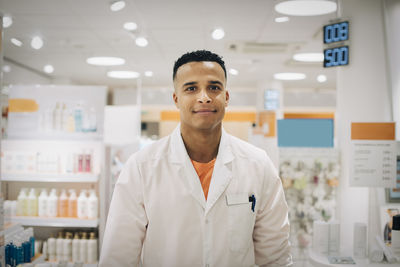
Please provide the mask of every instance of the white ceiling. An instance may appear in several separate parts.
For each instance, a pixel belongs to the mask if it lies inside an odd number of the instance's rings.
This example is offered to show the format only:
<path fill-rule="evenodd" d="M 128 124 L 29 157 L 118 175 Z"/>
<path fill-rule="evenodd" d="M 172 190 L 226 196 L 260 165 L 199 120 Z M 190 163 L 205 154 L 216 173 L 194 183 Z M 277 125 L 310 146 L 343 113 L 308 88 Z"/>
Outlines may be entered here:
<path fill-rule="evenodd" d="M 335 13 L 327 15 L 310 17 L 290 17 L 290 21 L 285 23 L 274 23 L 274 18 L 282 15 L 274 12 L 274 0 L 205 0 L 201 1 L 185 0 L 126 0 L 126 8 L 117 12 L 111 12 L 109 6 L 111 1 L 101 0 L 0 0 L 0 11 L 5 15 L 12 15 L 13 23 L 11 27 L 4 29 L 4 64 L 13 61 L 43 73 L 43 66 L 51 63 L 56 71 L 49 76 L 55 80 L 65 80 L 78 84 L 107 85 L 111 87 L 131 86 L 137 83 L 133 80 L 117 80 L 106 77 L 107 70 L 131 70 L 143 73 L 148 70 L 154 71 L 154 76 L 150 78 L 142 76 L 143 87 L 172 86 L 171 78 L 174 61 L 183 53 L 199 49 L 209 49 L 223 56 L 228 68 L 239 69 L 239 76 L 228 76 L 228 85 L 232 87 L 255 88 L 260 83 L 272 80 L 274 72 L 303 72 L 308 76 L 304 81 L 283 82 L 284 88 L 310 88 L 335 89 L 335 69 L 323 69 L 322 63 L 307 64 L 294 62 L 290 59 L 295 52 L 319 52 L 323 51 L 321 27 L 336 17 Z M 114 56 L 126 58 L 126 64 L 122 66 L 108 67 L 99 67 L 88 65 L 85 58 L 93 56 Z M 280 52 L 243 52 L 242 48 L 244 43 L 269 44 L 279 44 Z M 40 35 L 44 40 L 43 49 L 35 50 L 30 47 L 30 39 L 35 35 Z M 217 26 L 225 29 L 225 38 L 218 41 L 212 39 L 210 33 Z M 143 49 L 135 45 L 134 37 L 141 35 L 148 37 L 149 45 Z M 129 20 L 137 23 L 139 29 L 133 34 L 123 29 L 122 25 Z M 320 74 L 328 75 L 328 81 L 322 84 L 317 82 L 316 77 Z M 22 47 L 17 47 L 10 43 L 10 38 L 17 38 L 24 43 Z M 233 51 L 228 47 L 236 43 L 237 50 Z M 5 80 L 13 71 L 4 74 Z M 272 46 L 267 45 L 269 51 Z"/>

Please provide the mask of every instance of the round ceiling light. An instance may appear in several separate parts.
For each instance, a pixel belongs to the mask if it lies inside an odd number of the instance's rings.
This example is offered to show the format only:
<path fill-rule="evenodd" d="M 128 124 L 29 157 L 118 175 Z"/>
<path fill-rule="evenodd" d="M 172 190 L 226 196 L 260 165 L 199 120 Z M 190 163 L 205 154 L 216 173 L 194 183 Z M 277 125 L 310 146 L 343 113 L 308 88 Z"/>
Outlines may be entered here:
<path fill-rule="evenodd" d="M 298 53 L 293 55 L 293 59 L 297 61 L 306 62 L 321 62 L 324 60 L 324 56 L 323 53 Z"/>
<path fill-rule="evenodd" d="M 6 15 L 6 16 L 3 17 L 3 28 L 7 28 L 11 26 L 13 22 L 12 17 Z"/>
<path fill-rule="evenodd" d="M 111 11 L 115 11 L 114 12 L 122 10 L 125 6 L 125 1 L 114 1 L 116 2 L 112 2 L 110 6 Z"/>
<path fill-rule="evenodd" d="M 289 17 L 285 16 L 281 17 L 279 17 L 275 18 L 275 22 L 280 23 L 286 22 L 290 20 Z"/>
<path fill-rule="evenodd" d="M 10 39 L 11 43 L 12 43 L 16 46 L 21 47 L 23 44 L 20 40 L 15 38 L 12 38 Z"/>
<path fill-rule="evenodd" d="M 121 65 L 125 64 L 125 60 L 123 58 L 113 57 L 89 57 L 91 58 L 87 58 L 86 62 L 91 65 L 102 66 L 112 66 Z"/>
<path fill-rule="evenodd" d="M 129 31 L 133 31 L 137 29 L 137 24 L 134 22 L 127 22 L 125 23 L 124 23 L 123 27 L 124 29 Z"/>
<path fill-rule="evenodd" d="M 317 76 L 317 80 L 318 82 L 323 83 L 327 81 L 327 76 L 322 74 Z"/>
<path fill-rule="evenodd" d="M 218 28 L 214 30 L 213 30 L 212 34 L 212 38 L 215 40 L 219 40 L 223 38 L 225 35 L 225 33 L 223 29 L 222 28 Z"/>
<path fill-rule="evenodd" d="M 8 65 L 4 65 L 2 69 L 4 71 L 2 72 L 9 73 L 11 71 L 11 67 Z"/>
<path fill-rule="evenodd" d="M 43 69 L 44 71 L 45 72 L 49 74 L 54 72 L 54 67 L 51 65 L 45 65 Z"/>
<path fill-rule="evenodd" d="M 327 0 L 291 0 L 289 1 L 285 1 L 275 4 L 275 10 L 280 13 L 285 15 L 298 16 L 312 16 L 328 14 L 337 11 L 337 3 Z"/>
<path fill-rule="evenodd" d="M 141 75 L 137 72 L 131 71 L 109 71 L 108 73 L 107 71 L 107 76 L 111 78 L 122 79 L 134 79 L 139 77 Z"/>
<path fill-rule="evenodd" d="M 231 68 L 230 70 L 229 68 L 229 73 L 232 75 L 238 75 L 239 73 L 239 71 L 235 69 Z"/>
<path fill-rule="evenodd" d="M 153 76 L 153 72 L 151 71 L 145 71 L 144 75 L 147 77 L 152 77 Z"/>
<path fill-rule="evenodd" d="M 35 36 L 34 38 L 33 36 L 31 43 L 31 47 L 37 50 L 43 47 L 43 43 L 44 45 L 42 38 L 38 37 L 40 36 Z"/>
<path fill-rule="evenodd" d="M 142 47 L 146 47 L 148 44 L 148 42 L 146 38 L 142 37 L 137 37 L 139 38 L 136 38 L 135 42 L 137 46 Z"/>
<path fill-rule="evenodd" d="M 274 74 L 274 79 L 281 80 L 302 80 L 306 78 L 306 75 L 302 73 L 278 73 Z"/>

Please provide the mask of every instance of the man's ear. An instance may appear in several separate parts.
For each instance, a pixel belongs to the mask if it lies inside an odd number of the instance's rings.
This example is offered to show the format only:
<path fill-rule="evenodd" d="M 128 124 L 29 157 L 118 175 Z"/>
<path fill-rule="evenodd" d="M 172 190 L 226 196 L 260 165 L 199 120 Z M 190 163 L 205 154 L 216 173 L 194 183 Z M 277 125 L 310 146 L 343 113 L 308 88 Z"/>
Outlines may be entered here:
<path fill-rule="evenodd" d="M 173 94 L 173 99 L 175 104 L 178 109 L 179 109 L 178 104 L 178 98 L 175 92 Z"/>
<path fill-rule="evenodd" d="M 227 107 L 229 102 L 229 93 L 226 89 L 226 96 L 225 107 Z"/>

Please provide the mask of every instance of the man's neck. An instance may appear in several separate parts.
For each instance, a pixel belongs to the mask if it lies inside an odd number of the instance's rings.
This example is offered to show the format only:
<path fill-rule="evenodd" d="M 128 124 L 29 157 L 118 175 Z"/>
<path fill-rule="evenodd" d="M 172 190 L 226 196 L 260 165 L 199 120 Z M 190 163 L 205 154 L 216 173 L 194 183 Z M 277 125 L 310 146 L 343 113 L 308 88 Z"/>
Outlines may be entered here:
<path fill-rule="evenodd" d="M 222 131 L 221 125 L 211 130 L 206 130 L 202 131 L 184 128 L 181 124 L 181 133 L 185 147 L 190 158 L 195 161 L 205 163 L 210 161 L 217 157 L 218 150 L 221 137 Z"/>

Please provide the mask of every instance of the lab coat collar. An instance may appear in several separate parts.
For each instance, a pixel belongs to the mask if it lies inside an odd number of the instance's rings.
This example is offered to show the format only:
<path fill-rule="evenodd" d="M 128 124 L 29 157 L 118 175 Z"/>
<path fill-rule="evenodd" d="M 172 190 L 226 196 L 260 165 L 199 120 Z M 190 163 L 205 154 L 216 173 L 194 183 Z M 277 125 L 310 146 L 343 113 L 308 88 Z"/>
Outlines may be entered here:
<path fill-rule="evenodd" d="M 222 132 L 218 153 L 214 167 L 212 178 L 209 190 L 207 202 L 206 202 L 201 184 L 197 174 L 190 160 L 182 139 L 180 129 L 180 123 L 171 135 L 171 141 L 168 155 L 171 163 L 177 166 L 177 170 L 184 183 L 189 189 L 191 193 L 194 197 L 205 210 L 206 214 L 209 211 L 228 186 L 232 178 L 232 166 L 230 163 L 234 158 L 231 147 L 230 137 L 222 128 Z"/>

